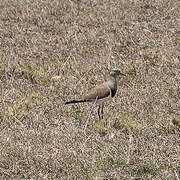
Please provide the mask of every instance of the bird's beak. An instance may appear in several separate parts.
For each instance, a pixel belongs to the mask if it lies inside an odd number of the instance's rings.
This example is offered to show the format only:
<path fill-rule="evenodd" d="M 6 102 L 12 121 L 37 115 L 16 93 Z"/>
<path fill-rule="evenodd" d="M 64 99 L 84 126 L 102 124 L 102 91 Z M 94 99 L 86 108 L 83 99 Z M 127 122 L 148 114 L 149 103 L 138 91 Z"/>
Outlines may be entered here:
<path fill-rule="evenodd" d="M 120 75 L 126 76 L 126 75 L 120 72 Z"/>

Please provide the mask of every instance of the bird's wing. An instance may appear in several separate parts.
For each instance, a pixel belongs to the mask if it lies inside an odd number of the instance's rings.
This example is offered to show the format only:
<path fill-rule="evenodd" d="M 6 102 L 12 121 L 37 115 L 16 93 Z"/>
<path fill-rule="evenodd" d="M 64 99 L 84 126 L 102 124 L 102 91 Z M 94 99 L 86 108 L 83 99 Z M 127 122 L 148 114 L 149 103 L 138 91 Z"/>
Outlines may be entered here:
<path fill-rule="evenodd" d="M 110 90 L 107 84 L 108 83 L 104 83 L 90 90 L 89 93 L 82 98 L 84 100 L 96 100 L 104 98 L 110 95 Z"/>

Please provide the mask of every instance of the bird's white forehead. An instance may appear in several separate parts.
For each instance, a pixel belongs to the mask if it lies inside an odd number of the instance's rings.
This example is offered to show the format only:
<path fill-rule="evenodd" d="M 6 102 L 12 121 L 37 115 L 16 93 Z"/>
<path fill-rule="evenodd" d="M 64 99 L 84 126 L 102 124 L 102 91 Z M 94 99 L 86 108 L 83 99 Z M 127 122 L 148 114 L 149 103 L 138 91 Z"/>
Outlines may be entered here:
<path fill-rule="evenodd" d="M 118 69 L 112 69 L 111 72 L 120 72 L 122 70 Z"/>

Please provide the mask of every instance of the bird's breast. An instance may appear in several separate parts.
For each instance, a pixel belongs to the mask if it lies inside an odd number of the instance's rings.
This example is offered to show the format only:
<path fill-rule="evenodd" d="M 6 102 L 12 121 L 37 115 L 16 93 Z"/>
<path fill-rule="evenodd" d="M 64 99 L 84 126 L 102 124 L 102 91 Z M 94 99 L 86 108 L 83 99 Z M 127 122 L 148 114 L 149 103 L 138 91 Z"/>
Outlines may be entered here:
<path fill-rule="evenodd" d="M 110 87 L 111 95 L 112 99 L 115 95 L 117 90 L 117 88 L 112 89 L 114 88 L 111 89 Z"/>

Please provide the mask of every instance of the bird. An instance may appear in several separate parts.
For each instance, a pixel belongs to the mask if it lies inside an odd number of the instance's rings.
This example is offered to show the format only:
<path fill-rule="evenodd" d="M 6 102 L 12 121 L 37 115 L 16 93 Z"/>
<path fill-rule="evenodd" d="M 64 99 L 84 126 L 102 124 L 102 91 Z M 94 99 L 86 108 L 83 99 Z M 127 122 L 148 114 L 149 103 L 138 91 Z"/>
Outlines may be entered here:
<path fill-rule="evenodd" d="M 89 102 L 94 102 L 98 104 L 99 106 L 98 111 L 98 115 L 99 119 L 103 119 L 103 113 L 104 103 L 109 100 L 113 98 L 115 95 L 116 94 L 118 85 L 117 84 L 117 79 L 116 79 L 119 75 L 126 76 L 126 74 L 122 73 L 120 69 L 113 69 L 110 71 L 110 75 L 109 80 L 99 85 L 98 85 L 92 89 L 85 95 L 84 95 L 78 99 L 65 102 L 65 105 L 70 104 L 80 103 Z"/>

